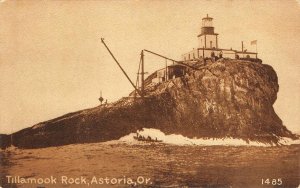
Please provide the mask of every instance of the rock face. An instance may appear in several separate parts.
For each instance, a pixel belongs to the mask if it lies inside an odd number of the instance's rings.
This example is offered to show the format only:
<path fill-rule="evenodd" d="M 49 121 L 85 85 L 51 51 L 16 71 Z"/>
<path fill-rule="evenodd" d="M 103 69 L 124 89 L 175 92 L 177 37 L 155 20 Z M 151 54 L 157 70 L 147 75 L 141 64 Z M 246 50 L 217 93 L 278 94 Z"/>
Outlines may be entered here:
<path fill-rule="evenodd" d="M 33 148 L 55 146 L 75 143 L 98 142 L 116 139 L 142 128 L 156 128 L 168 134 L 174 133 L 189 137 L 206 138 L 216 137 L 214 138 L 230 137 L 276 144 L 280 137 L 296 138 L 284 125 L 273 109 L 273 105 L 276 100 L 279 87 L 276 73 L 271 66 L 248 61 L 225 59 L 221 59 L 215 62 L 207 61 L 205 67 L 201 61 L 188 64 L 199 68 L 199 70 L 189 70 L 185 76 L 177 78 L 146 88 L 148 97 L 144 100 L 131 98 L 123 98 L 114 103 L 64 115 L 58 118 L 37 124 L 32 127 L 22 130 L 13 134 L 13 145 L 24 148 Z M 1 135 L 2 148 L 10 144 L 9 136 Z"/>

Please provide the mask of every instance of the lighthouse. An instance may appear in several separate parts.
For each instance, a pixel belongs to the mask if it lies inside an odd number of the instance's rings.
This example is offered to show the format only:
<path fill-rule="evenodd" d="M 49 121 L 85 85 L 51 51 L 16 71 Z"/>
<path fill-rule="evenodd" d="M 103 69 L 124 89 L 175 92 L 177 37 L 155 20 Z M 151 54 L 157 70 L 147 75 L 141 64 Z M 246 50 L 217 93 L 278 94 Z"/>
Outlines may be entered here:
<path fill-rule="evenodd" d="M 203 18 L 202 19 L 201 33 L 198 35 L 199 43 L 199 48 L 210 48 L 210 49 L 214 48 L 218 48 L 218 34 L 214 32 L 213 22 L 213 18 L 208 16 L 208 13 L 207 16 Z"/>
<path fill-rule="evenodd" d="M 237 50 L 235 50 L 231 48 L 229 49 L 223 48 L 218 46 L 218 33 L 215 33 L 213 23 L 213 18 L 208 16 L 208 14 L 205 16 L 207 17 L 203 17 L 201 27 L 200 34 L 198 35 L 199 45 L 197 48 L 193 48 L 193 50 L 186 53 L 182 54 L 182 57 L 183 61 L 196 61 L 200 59 L 210 58 L 215 60 L 216 59 L 222 58 L 239 59 L 243 59 L 243 58 L 247 60 L 257 61 L 257 52 L 253 52 L 242 50 L 243 51 Z M 256 44 L 256 40 L 250 44 L 252 45 L 252 43 Z"/>

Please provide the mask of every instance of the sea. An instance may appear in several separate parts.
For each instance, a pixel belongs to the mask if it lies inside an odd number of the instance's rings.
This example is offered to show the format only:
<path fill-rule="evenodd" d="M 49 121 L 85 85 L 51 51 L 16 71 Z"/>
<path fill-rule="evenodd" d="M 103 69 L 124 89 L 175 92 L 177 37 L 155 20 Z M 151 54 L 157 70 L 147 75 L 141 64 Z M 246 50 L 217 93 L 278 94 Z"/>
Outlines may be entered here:
<path fill-rule="evenodd" d="M 40 188 L 47 187 L 164 187 L 198 188 L 203 187 L 223 187 L 252 188 L 261 187 L 265 188 L 272 187 L 284 187 L 291 188 L 300 187 L 300 143 L 283 139 L 282 145 L 268 145 L 256 142 L 246 142 L 242 140 L 229 138 L 219 139 L 195 139 L 186 138 L 180 135 L 166 135 L 158 130 L 152 129 L 145 129 L 137 133 L 133 133 L 117 140 L 99 143 L 87 143 L 35 149 L 21 149 L 13 147 L 0 151 L 0 187 L 20 187 L 29 188 L 36 187 Z M 139 141 L 133 138 L 137 136 L 151 137 L 153 141 Z"/>

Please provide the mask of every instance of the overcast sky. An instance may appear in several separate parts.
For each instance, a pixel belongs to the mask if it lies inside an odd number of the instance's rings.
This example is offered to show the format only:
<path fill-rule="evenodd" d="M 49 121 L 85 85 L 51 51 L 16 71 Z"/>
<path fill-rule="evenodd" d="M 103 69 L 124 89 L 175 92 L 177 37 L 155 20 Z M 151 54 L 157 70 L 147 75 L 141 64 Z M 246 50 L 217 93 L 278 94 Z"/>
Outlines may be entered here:
<path fill-rule="evenodd" d="M 97 106 L 100 89 L 110 103 L 126 95 L 133 89 L 101 43 L 99 38 L 104 37 L 106 42 L 132 79 L 135 79 L 139 61 L 140 50 L 147 49 L 160 53 L 175 59 L 180 59 L 182 54 L 198 46 L 197 36 L 200 31 L 201 19 L 207 14 L 214 18 L 215 31 L 219 34 L 219 47 L 240 49 L 242 39 L 248 51 L 255 50 L 250 45 L 251 40 L 258 40 L 258 51 L 263 63 L 273 66 L 278 75 L 280 88 L 275 106 L 275 110 L 288 128 L 293 131 L 300 132 L 299 119 L 300 97 L 300 2 L 295 0 L 275 1 L 268 0 L 262 1 L 249 0 L 199 1 L 103 1 L 7 1 L 0 2 L 0 133 L 10 133 L 43 121 L 62 115 L 66 113 Z M 146 55 L 146 71 L 151 72 L 163 66 L 166 61 Z"/>

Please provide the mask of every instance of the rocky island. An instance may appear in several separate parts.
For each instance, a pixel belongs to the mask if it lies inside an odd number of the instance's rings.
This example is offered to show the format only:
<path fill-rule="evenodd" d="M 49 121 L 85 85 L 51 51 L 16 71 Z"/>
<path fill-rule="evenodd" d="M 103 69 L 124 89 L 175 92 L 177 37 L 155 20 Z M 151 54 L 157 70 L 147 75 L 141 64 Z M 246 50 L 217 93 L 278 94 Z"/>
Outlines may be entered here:
<path fill-rule="evenodd" d="M 22 148 L 37 148 L 79 143 L 103 142 L 120 138 L 143 128 L 156 128 L 167 134 L 179 134 L 191 138 L 238 138 L 248 141 L 256 141 L 276 144 L 281 137 L 297 138 L 284 125 L 274 110 L 273 105 L 276 100 L 279 88 L 277 74 L 271 66 L 251 61 L 222 58 L 216 61 L 206 60 L 205 65 L 203 60 L 185 62 L 199 69 L 188 69 L 184 76 L 168 80 L 162 83 L 151 84 L 145 88 L 147 95 L 144 99 L 132 97 L 125 97 L 115 102 L 93 108 L 67 114 L 51 120 L 39 123 L 31 127 L 13 133 L 13 145 Z M 6 149 L 10 144 L 10 135 L 1 135 L 1 147 Z"/>

